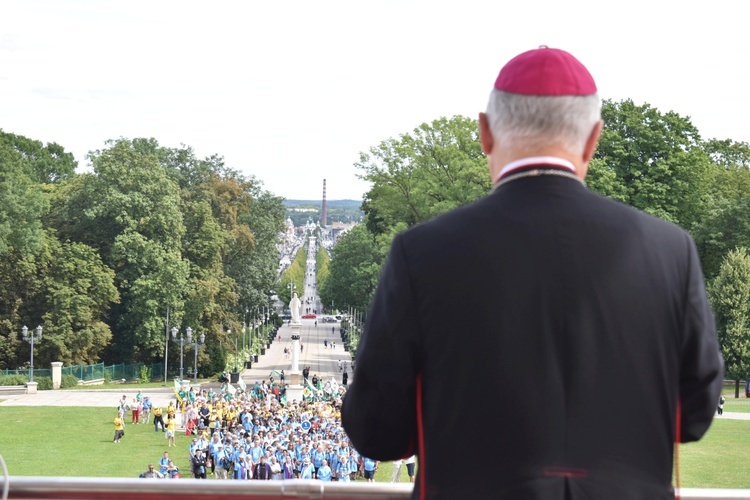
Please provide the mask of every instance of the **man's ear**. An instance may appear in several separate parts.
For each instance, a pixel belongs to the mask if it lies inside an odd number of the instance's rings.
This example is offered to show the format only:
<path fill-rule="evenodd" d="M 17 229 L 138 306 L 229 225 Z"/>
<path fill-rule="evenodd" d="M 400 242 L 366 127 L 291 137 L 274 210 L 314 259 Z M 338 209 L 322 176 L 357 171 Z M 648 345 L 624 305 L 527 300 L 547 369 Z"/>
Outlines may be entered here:
<path fill-rule="evenodd" d="M 478 124 L 479 124 L 480 141 L 484 154 L 488 155 L 491 153 L 494 146 L 494 138 L 491 132 L 488 119 L 487 114 L 483 112 L 479 114 Z"/>
<path fill-rule="evenodd" d="M 593 157 L 603 128 L 603 121 L 599 120 L 595 125 L 592 130 L 586 142 L 584 150 L 582 159 L 584 164 L 588 164 Z"/>

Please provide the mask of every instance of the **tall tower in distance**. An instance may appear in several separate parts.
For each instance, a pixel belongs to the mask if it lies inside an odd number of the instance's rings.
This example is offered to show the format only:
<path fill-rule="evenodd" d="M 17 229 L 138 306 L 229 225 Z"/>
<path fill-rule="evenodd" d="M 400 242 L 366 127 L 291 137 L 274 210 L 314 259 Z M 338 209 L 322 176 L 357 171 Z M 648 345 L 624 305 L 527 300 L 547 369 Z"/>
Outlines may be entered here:
<path fill-rule="evenodd" d="M 322 204 L 321 223 L 321 227 L 325 227 L 327 224 L 327 211 L 326 188 L 326 178 L 323 181 L 323 191 Z"/>

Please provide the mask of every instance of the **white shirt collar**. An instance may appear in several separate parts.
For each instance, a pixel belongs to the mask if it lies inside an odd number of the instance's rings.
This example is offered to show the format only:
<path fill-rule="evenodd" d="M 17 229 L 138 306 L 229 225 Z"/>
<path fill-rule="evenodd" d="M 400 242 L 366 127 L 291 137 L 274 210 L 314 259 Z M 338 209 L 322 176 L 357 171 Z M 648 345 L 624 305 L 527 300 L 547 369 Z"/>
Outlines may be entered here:
<path fill-rule="evenodd" d="M 529 157 L 516 160 L 504 166 L 494 180 L 494 184 L 498 182 L 505 176 L 514 171 L 528 166 L 537 165 L 546 165 L 564 168 L 574 173 L 577 171 L 573 163 L 565 159 L 551 156 L 538 156 L 536 157 Z"/>

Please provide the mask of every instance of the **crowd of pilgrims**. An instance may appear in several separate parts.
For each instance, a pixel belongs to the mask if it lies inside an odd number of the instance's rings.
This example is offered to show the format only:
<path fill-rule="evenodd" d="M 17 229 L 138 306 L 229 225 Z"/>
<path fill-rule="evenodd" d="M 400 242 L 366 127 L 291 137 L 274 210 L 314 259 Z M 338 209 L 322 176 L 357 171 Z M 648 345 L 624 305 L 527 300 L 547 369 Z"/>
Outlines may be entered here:
<path fill-rule="evenodd" d="M 178 398 L 185 432 L 192 437 L 188 450 L 192 477 L 204 479 L 212 474 L 216 478 L 273 480 L 271 479 L 318 479 L 324 481 L 349 481 L 364 473 L 373 474 L 378 462 L 360 456 L 350 443 L 342 427 L 340 411 L 342 394 L 333 394 L 329 401 L 295 401 L 282 405 L 272 391 L 238 390 L 232 394 L 225 385 L 218 394 L 210 390 L 181 392 Z"/>

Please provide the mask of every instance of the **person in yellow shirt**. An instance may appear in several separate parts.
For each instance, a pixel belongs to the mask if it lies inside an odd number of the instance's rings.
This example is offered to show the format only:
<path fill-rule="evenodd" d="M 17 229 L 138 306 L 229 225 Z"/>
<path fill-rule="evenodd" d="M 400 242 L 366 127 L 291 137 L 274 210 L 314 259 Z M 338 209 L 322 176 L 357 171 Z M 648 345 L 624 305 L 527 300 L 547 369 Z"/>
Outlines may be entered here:
<path fill-rule="evenodd" d="M 165 424 L 163 418 L 163 413 L 161 408 L 155 405 L 152 410 L 154 417 L 154 422 L 155 432 L 158 431 L 159 426 L 161 426 L 162 431 L 165 431 Z"/>
<path fill-rule="evenodd" d="M 120 439 L 124 436 L 124 422 L 122 416 L 118 413 L 117 417 L 114 420 L 115 431 L 113 443 L 120 443 Z"/>
<path fill-rule="evenodd" d="M 224 416 L 225 426 L 225 427 L 229 427 L 230 424 L 235 421 L 237 417 L 237 413 L 234 407 L 230 406 L 226 411 Z"/>
<path fill-rule="evenodd" d="M 166 410 L 167 415 L 166 415 L 168 419 L 171 418 L 175 418 L 176 414 L 176 408 L 173 401 L 170 401 Z"/>
<path fill-rule="evenodd" d="M 174 446 L 176 447 L 175 441 L 176 425 L 176 419 L 168 416 L 166 424 L 166 432 L 165 436 L 168 443 L 168 447 Z"/>

